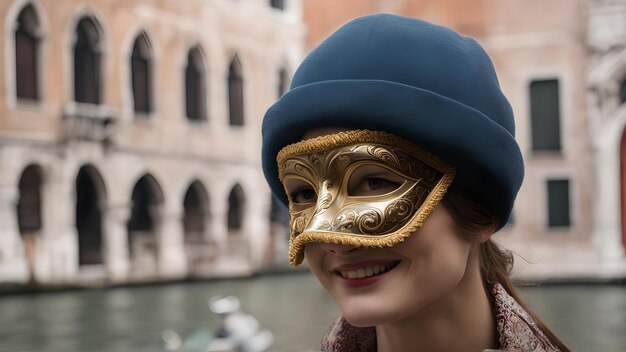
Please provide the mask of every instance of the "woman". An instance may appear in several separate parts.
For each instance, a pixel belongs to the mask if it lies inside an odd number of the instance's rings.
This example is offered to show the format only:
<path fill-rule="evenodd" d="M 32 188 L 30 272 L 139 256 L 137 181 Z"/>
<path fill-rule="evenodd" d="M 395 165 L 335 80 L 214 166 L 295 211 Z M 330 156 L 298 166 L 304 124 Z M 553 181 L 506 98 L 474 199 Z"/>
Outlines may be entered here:
<path fill-rule="evenodd" d="M 325 334 L 322 344 L 323 351 L 476 351 L 491 349 L 530 351 L 569 351 L 519 300 L 507 275 L 513 260 L 489 239 L 492 234 L 506 224 L 523 178 L 523 160 L 514 136 L 514 119 L 509 103 L 500 90 L 493 66 L 483 49 L 471 38 L 463 37 L 449 29 L 418 20 L 391 15 L 373 15 L 353 20 L 334 33 L 308 56 L 294 75 L 291 90 L 269 109 L 263 122 L 263 169 L 271 188 L 290 208 L 290 262 L 297 266 L 305 257 L 314 274 L 339 305 L 342 315 Z"/>

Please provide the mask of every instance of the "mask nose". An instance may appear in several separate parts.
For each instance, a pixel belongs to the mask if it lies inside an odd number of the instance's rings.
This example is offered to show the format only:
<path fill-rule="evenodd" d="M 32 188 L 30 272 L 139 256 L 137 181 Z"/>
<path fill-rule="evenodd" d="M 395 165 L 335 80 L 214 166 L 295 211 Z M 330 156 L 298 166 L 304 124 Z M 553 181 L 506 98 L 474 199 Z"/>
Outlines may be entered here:
<path fill-rule="evenodd" d="M 335 199 L 335 192 L 333 184 L 330 180 L 324 180 L 319 190 L 320 194 L 318 196 L 316 210 L 321 211 L 327 209 Z"/>
<path fill-rule="evenodd" d="M 319 193 L 312 218 L 310 229 L 321 230 L 330 230 L 330 223 L 332 219 L 332 216 L 328 215 L 327 211 L 333 206 L 337 196 L 332 183 L 330 180 L 325 180 L 320 187 Z M 330 209 L 331 213 L 334 209 Z"/>
<path fill-rule="evenodd" d="M 352 246 L 347 245 L 335 244 L 324 243 L 320 243 L 321 246 L 326 252 L 331 253 L 338 255 L 346 255 L 352 252 L 357 250 L 357 248 Z"/>

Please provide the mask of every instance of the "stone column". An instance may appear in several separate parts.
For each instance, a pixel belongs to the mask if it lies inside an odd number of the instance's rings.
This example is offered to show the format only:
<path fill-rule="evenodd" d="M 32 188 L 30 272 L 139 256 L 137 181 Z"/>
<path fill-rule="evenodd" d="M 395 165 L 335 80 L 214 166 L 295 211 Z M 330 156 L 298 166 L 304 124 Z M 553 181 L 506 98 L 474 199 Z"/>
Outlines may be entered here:
<path fill-rule="evenodd" d="M 163 211 L 158 232 L 159 239 L 158 242 L 158 259 L 159 275 L 164 278 L 175 278 L 184 277 L 187 272 L 187 263 L 184 245 L 182 217 L 180 209 L 170 210 Z"/>
<path fill-rule="evenodd" d="M 27 282 L 30 277 L 30 273 L 19 231 L 17 221 L 16 206 L 19 193 L 15 186 L 12 187 L 0 185 L 0 282 Z"/>
<path fill-rule="evenodd" d="M 104 249 L 105 261 L 109 275 L 109 279 L 113 282 L 122 282 L 127 280 L 130 262 L 129 256 L 127 222 L 130 216 L 130 204 L 117 204 L 111 205 L 103 212 L 103 219 Z"/>
<path fill-rule="evenodd" d="M 259 192 L 252 194 L 251 192 L 249 199 L 250 203 L 246 210 L 244 226 L 244 235 L 247 239 L 250 247 L 250 256 L 249 260 L 254 271 L 259 270 L 263 264 L 270 240 L 269 236 L 270 232 L 269 221 L 269 204 L 268 199 L 270 199 L 268 192 Z"/>
<path fill-rule="evenodd" d="M 621 239 L 620 212 L 621 205 L 619 198 L 619 193 L 615 193 L 615 186 L 619 187 L 619 178 L 615 175 L 619 172 L 619 168 L 611 167 L 611 163 L 605 163 L 608 155 L 597 155 L 596 160 L 596 176 L 599 181 L 597 184 L 598 188 L 598 192 L 596 204 L 596 221 L 594 241 L 599 251 L 601 262 L 612 262 L 619 259 L 624 256 L 624 251 Z"/>
<path fill-rule="evenodd" d="M 37 244 L 37 257 L 35 269 L 35 276 L 40 282 L 55 284 L 73 282 L 78 272 L 78 236 L 75 225 L 75 202 L 74 181 L 73 177 L 60 177 L 66 175 L 58 175 L 64 170 L 54 170 L 42 186 L 42 235 Z M 61 164 L 61 168 L 65 165 Z"/>
<path fill-rule="evenodd" d="M 224 199 L 217 197 L 211 203 L 211 215 L 212 219 L 211 222 L 210 235 L 211 239 L 218 247 L 218 256 L 221 256 L 224 248 L 228 239 L 227 217 L 228 207 L 228 194 Z"/>
<path fill-rule="evenodd" d="M 626 114 L 612 120 L 597 137 L 595 148 L 595 165 L 597 193 L 595 203 L 595 217 L 594 244 L 599 254 L 599 260 L 604 264 L 610 265 L 624 260 L 624 248 L 621 238 L 621 208 L 619 191 L 621 187 L 620 182 L 620 160 L 619 145 L 626 118 Z"/>

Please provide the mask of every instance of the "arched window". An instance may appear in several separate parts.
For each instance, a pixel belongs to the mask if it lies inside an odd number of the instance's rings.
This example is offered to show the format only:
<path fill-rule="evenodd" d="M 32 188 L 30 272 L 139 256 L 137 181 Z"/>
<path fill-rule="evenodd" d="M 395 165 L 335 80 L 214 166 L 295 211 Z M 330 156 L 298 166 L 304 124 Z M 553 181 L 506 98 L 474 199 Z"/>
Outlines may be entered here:
<path fill-rule="evenodd" d="M 189 51 L 185 73 L 185 85 L 186 107 L 186 115 L 189 120 L 196 121 L 202 121 L 206 120 L 206 111 L 207 107 L 206 102 L 206 82 L 202 51 L 196 46 Z"/>
<path fill-rule="evenodd" d="M 244 92 L 243 86 L 244 84 L 242 68 L 240 61 L 237 55 L 235 55 L 229 66 L 228 83 L 229 111 L 230 125 L 235 126 L 244 126 Z"/>
<path fill-rule="evenodd" d="M 150 42 L 145 32 L 139 35 L 135 40 L 131 58 L 132 86 L 134 107 L 134 111 L 140 113 L 150 113 L 152 109 L 152 55 Z"/>
<path fill-rule="evenodd" d="M 17 213 L 19 230 L 22 235 L 28 235 L 39 232 L 42 227 L 42 213 L 41 208 L 42 198 L 41 193 L 42 181 L 42 171 L 37 165 L 30 165 L 24 169 L 19 182 L 19 197 L 17 205 Z"/>
<path fill-rule="evenodd" d="M 278 74 L 278 96 L 279 98 L 286 93 L 289 87 L 289 73 L 288 75 L 286 68 L 281 68 Z"/>
<path fill-rule="evenodd" d="M 101 66 L 102 36 L 100 28 L 96 21 L 91 17 L 84 17 L 78 23 L 76 30 L 76 40 L 74 46 L 74 97 L 76 102 L 92 104 L 101 104 Z"/>
<path fill-rule="evenodd" d="M 41 33 L 40 24 L 33 5 L 29 4 L 23 8 L 18 17 L 15 33 L 15 61 L 16 95 L 18 99 L 39 100 L 40 96 L 38 86 L 39 75 L 38 62 L 38 50 Z"/>
<path fill-rule="evenodd" d="M 234 186 L 229 195 L 228 202 L 228 228 L 231 233 L 236 233 L 242 229 L 244 210 L 245 199 L 244 197 L 243 190 L 239 184 Z"/>

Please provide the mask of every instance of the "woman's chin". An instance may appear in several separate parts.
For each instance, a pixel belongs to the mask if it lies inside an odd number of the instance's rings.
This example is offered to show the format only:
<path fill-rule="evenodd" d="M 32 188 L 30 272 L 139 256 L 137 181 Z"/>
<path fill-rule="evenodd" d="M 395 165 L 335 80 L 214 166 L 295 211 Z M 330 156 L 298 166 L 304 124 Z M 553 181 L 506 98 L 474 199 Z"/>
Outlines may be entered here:
<path fill-rule="evenodd" d="M 341 307 L 342 315 L 345 320 L 353 326 L 358 327 L 369 327 L 388 323 L 397 320 L 401 314 L 400 312 L 384 309 L 379 305 L 369 306 L 359 306 L 354 305 L 346 307 L 346 306 Z"/>
<path fill-rule="evenodd" d="M 370 316 L 364 316 L 361 314 L 356 316 L 347 314 L 343 314 L 343 318 L 351 325 L 355 327 L 358 327 L 362 328 L 375 326 L 380 324 L 380 320 L 376 317 Z"/>

